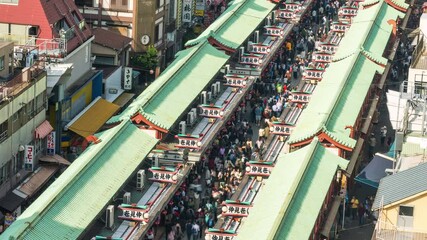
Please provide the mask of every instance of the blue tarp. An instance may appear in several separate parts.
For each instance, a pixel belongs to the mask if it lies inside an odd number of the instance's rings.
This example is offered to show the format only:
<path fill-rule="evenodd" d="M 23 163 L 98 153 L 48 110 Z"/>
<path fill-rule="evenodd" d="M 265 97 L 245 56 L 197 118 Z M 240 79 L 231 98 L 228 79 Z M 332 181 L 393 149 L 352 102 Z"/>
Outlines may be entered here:
<path fill-rule="evenodd" d="M 389 151 L 387 154 L 376 153 L 374 157 L 370 162 L 355 178 L 356 181 L 363 183 L 375 188 L 378 188 L 380 180 L 388 174 L 384 171 L 387 169 L 391 169 L 393 168 L 393 164 L 395 160 L 392 157 L 394 153 L 391 150 L 391 156 Z M 392 147 L 394 150 L 393 146 Z"/>

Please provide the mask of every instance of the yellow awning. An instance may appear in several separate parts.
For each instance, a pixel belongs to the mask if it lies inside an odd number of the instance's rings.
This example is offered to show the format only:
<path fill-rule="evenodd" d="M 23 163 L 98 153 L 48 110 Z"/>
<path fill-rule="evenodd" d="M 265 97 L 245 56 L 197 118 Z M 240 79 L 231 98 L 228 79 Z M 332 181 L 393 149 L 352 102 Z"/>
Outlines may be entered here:
<path fill-rule="evenodd" d="M 123 93 L 117 98 L 113 101 L 113 103 L 121 107 L 123 107 L 136 95 L 132 93 L 124 93 L 126 92 Z"/>
<path fill-rule="evenodd" d="M 109 102 L 101 98 L 97 98 L 87 107 L 82 111 L 83 112 L 75 117 L 78 119 L 74 119 L 65 127 L 83 137 L 88 137 L 86 136 L 92 135 L 100 129 L 104 125 L 106 121 L 118 111 L 120 107 L 117 105 Z"/>

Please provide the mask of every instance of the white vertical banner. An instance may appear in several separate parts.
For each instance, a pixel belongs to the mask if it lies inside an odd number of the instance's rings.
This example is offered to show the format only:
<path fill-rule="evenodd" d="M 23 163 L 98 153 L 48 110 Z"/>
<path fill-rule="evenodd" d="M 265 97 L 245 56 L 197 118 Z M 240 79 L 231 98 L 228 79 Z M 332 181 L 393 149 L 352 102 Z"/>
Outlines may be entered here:
<path fill-rule="evenodd" d="M 182 22 L 186 23 L 190 23 L 192 20 L 192 0 L 183 0 L 182 15 Z"/>
<path fill-rule="evenodd" d="M 132 88 L 132 68 L 128 67 L 125 67 L 124 70 L 124 90 L 131 90 Z"/>
<path fill-rule="evenodd" d="M 25 155 L 24 157 L 25 169 L 33 171 L 34 152 L 34 146 L 32 145 L 26 145 L 25 148 Z"/>
<path fill-rule="evenodd" d="M 55 131 L 53 131 L 47 135 L 47 154 L 50 155 L 54 155 L 55 153 L 55 145 L 56 135 Z"/>

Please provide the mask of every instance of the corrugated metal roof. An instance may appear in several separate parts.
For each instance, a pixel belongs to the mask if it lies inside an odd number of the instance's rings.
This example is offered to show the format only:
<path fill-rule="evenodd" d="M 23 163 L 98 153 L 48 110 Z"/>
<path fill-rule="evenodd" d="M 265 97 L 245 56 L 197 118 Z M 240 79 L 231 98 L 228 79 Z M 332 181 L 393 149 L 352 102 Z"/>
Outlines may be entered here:
<path fill-rule="evenodd" d="M 6 238 L 13 237 L 20 239 L 44 240 L 49 239 L 77 239 L 86 229 L 122 186 L 155 145 L 158 140 L 140 130 L 127 121 L 99 135 L 102 142 L 91 146 L 84 152 L 77 159 L 19 218 L 1 236 Z"/>
<path fill-rule="evenodd" d="M 372 208 L 374 211 L 380 208 L 381 201 L 383 200 L 383 207 L 394 203 L 398 201 L 406 199 L 417 194 L 422 193 L 427 191 L 427 163 L 423 163 L 417 166 L 397 173 L 393 175 L 388 176 L 381 179 L 377 193 Z"/>
<path fill-rule="evenodd" d="M 254 206 L 247 218 L 243 220 L 237 239 L 273 239 L 273 237 L 282 234 L 280 226 L 286 213 L 286 217 L 295 215 L 294 211 L 300 211 L 300 209 L 295 209 L 295 204 L 303 203 L 307 211 L 317 211 L 312 206 L 322 205 L 325 195 L 338 166 L 345 168 L 348 162 L 327 150 L 319 144 L 316 137 L 309 145 L 298 150 L 287 154 L 280 154 L 273 171 L 268 180 L 258 194 L 254 202 Z M 312 223 L 312 218 L 316 219 L 318 212 L 302 213 L 304 220 L 294 219 L 292 221 L 297 220 L 298 224 L 287 222 L 294 227 L 309 233 L 306 229 L 311 229 L 313 225 L 306 227 Z M 300 236 L 288 239 L 308 239 Z M 305 195 L 309 193 L 317 196 Z M 257 228 L 257 232 L 252 230 Z"/>

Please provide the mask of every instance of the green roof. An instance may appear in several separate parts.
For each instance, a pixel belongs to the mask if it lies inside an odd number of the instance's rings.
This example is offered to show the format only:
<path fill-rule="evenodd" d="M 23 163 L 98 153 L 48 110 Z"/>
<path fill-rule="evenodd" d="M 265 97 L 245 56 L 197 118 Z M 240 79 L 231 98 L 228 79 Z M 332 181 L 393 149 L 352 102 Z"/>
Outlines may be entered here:
<path fill-rule="evenodd" d="M 199 43 L 205 40 L 210 36 L 214 38 L 222 44 L 233 49 L 237 49 L 264 20 L 267 15 L 273 10 L 276 5 L 270 1 L 258 0 L 234 0 L 225 12 L 197 38 L 186 43 L 186 46 L 191 46 Z"/>
<path fill-rule="evenodd" d="M 143 99 L 142 103 L 138 99 L 131 104 L 131 106 L 135 103 L 143 116 L 156 125 L 165 129 L 170 129 L 175 122 L 185 110 L 198 95 L 211 81 L 223 65 L 227 62 L 230 57 L 223 52 L 218 50 L 207 43 L 203 43 L 200 47 L 196 47 L 197 51 L 178 70 L 174 72 L 173 76 L 167 76 L 169 80 L 163 82 L 163 78 L 159 79 L 164 83 L 151 98 Z"/>
<path fill-rule="evenodd" d="M 347 161 L 330 152 L 318 143 L 317 137 L 310 144 L 296 151 L 286 154 L 280 153 L 276 164 L 269 178 L 259 192 L 253 203 L 254 207 L 252 208 L 248 217 L 244 219 L 241 226 L 238 231 L 237 239 L 273 239 L 282 221 L 284 215 L 292 208 L 293 200 L 304 188 L 300 187 L 301 183 L 308 182 L 304 179 L 312 177 L 308 171 L 313 168 L 313 164 L 317 166 L 321 163 L 322 168 L 320 173 L 316 172 L 317 178 L 312 180 L 313 185 L 317 186 L 318 182 L 325 182 L 330 181 L 333 177 L 338 165 L 343 168 L 347 165 Z M 326 195 L 324 193 L 323 196 L 319 196 L 318 204 L 322 203 Z M 289 239 L 308 239 L 304 238 L 297 237 Z M 318 212 L 311 214 L 316 217 Z M 257 232 L 252 230 L 257 228 Z"/>
<path fill-rule="evenodd" d="M 316 148 L 312 155 L 310 163 L 307 167 L 304 175 L 299 184 L 297 191 L 293 196 L 290 204 L 286 210 L 279 227 L 274 238 L 282 240 L 289 239 L 308 239 L 315 225 L 315 223 L 320 212 L 323 207 L 323 203 L 329 191 L 332 182 L 335 178 L 337 168 L 345 169 L 347 167 L 348 161 L 331 152 L 319 144 L 317 144 Z M 296 159 L 288 159 L 289 162 Z"/>
<path fill-rule="evenodd" d="M 2 235 L 5 239 L 29 239 L 33 240 L 58 239 L 77 239 L 88 227 L 111 200 L 154 146 L 158 140 L 142 131 L 128 121 L 124 121 L 117 126 L 100 134 L 101 143 L 89 146 L 46 191 L 27 209 L 22 214 Z"/>
<path fill-rule="evenodd" d="M 384 65 L 388 62 L 382 55 L 386 46 L 391 33 L 391 26 L 386 22 L 390 19 L 395 19 L 402 14 L 381 0 L 378 4 L 375 4 L 367 9 L 359 10 L 358 15 L 354 18 L 350 29 L 346 32 L 345 37 L 341 40 L 339 48 L 334 58 L 334 60 L 326 70 L 321 81 L 316 88 L 307 107 L 303 112 L 293 132 L 288 141 L 290 144 L 302 141 L 310 138 L 317 134 L 321 130 L 325 132 L 336 141 L 346 146 L 353 148 L 355 145 L 355 140 L 350 137 L 350 130 L 344 130 L 347 125 L 353 126 L 357 118 L 360 109 L 376 72 L 382 73 L 383 69 L 380 65 Z"/>

